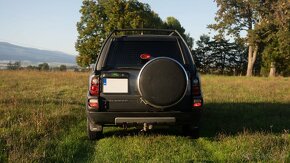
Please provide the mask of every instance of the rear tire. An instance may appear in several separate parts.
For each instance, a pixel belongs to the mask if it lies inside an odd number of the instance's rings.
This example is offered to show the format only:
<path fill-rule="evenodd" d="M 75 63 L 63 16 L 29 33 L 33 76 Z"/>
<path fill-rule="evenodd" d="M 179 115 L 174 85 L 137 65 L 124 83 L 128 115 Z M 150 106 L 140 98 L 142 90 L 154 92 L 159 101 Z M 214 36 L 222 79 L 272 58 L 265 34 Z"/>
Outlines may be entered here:
<path fill-rule="evenodd" d="M 98 127 L 100 129 L 98 130 L 92 130 L 92 123 L 91 125 L 88 119 L 87 120 L 87 132 L 89 140 L 97 140 L 102 138 L 103 136 L 103 126 L 101 125 L 94 125 L 94 127 Z"/>
<path fill-rule="evenodd" d="M 199 138 L 199 128 L 195 126 L 189 125 L 183 125 L 182 128 L 184 137 L 185 136 L 189 136 L 190 138 L 197 139 Z"/>

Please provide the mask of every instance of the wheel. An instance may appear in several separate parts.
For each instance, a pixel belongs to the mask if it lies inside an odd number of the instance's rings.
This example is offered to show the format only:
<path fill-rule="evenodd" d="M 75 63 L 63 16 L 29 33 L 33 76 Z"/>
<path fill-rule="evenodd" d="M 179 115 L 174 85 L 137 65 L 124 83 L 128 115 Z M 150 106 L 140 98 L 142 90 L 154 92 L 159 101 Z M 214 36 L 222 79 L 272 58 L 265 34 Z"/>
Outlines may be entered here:
<path fill-rule="evenodd" d="M 183 125 L 182 128 L 184 136 L 189 136 L 194 139 L 198 139 L 199 137 L 199 128 L 195 126 L 189 125 Z"/>
<path fill-rule="evenodd" d="M 87 118 L 87 132 L 89 140 L 95 140 L 99 139 L 103 137 L 103 126 L 101 125 L 95 124 L 91 124 Z"/>

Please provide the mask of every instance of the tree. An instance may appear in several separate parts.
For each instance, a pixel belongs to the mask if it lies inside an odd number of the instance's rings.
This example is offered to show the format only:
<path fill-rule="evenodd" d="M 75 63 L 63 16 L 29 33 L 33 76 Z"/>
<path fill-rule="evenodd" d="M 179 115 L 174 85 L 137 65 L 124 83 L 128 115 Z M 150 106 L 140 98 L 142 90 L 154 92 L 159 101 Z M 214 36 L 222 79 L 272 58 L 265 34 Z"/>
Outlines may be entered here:
<path fill-rule="evenodd" d="M 43 63 L 38 65 L 38 69 L 44 71 L 48 71 L 49 70 L 49 66 L 48 63 Z"/>
<path fill-rule="evenodd" d="M 211 60 L 209 59 L 210 57 L 211 47 L 209 46 L 210 44 L 210 37 L 207 35 L 201 35 L 199 40 L 197 41 L 196 42 L 197 47 L 194 51 L 193 49 L 193 57 L 196 65 L 199 71 L 200 71 L 204 73 L 209 73 L 210 71 L 210 66 Z"/>
<path fill-rule="evenodd" d="M 101 46 L 104 41 L 106 37 L 112 30 L 116 29 L 147 28 L 168 28 L 166 25 L 156 13 L 150 9 L 150 7 L 148 4 L 142 3 L 136 0 L 95 0 L 97 1 L 86 0 L 85 2 L 84 0 L 80 12 L 82 15 L 80 20 L 77 24 L 77 28 L 79 35 L 77 41 L 75 45 L 76 49 L 79 53 L 76 59 L 78 64 L 82 67 L 88 67 L 90 64 L 95 62 L 98 54 L 100 52 Z M 193 40 L 188 34 L 184 34 L 184 29 L 179 31 L 189 45 L 192 46 Z M 172 28 L 178 28 L 178 30 L 182 28 L 178 20 L 172 17 Z"/>
<path fill-rule="evenodd" d="M 79 54 L 76 59 L 78 65 L 82 66 L 83 67 L 87 67 L 90 63 L 95 62 L 96 57 L 98 52 L 100 48 L 106 33 L 105 34 L 104 27 L 103 29 L 104 24 L 103 22 L 107 19 L 103 12 L 103 7 L 99 5 L 97 5 L 95 1 L 85 0 L 80 10 L 80 12 L 82 15 L 80 20 L 77 24 L 77 30 L 79 34 L 75 47 Z"/>
<path fill-rule="evenodd" d="M 253 67 L 257 57 L 257 53 L 262 54 L 262 69 L 267 71 L 271 77 L 276 75 L 276 69 L 278 73 L 285 75 L 290 74 L 290 70 L 289 66 L 290 60 L 290 47 L 289 28 L 290 17 L 289 13 L 290 7 L 288 0 L 219 0 L 215 0 L 219 8 L 215 19 L 218 23 L 207 26 L 218 31 L 220 36 L 229 35 L 227 36 L 232 36 L 237 40 L 244 40 L 248 45 L 248 59 L 247 76 L 252 76 Z M 244 30 L 247 34 L 246 38 L 241 38 L 241 34 Z"/>
<path fill-rule="evenodd" d="M 28 70 L 38 70 L 39 68 L 39 67 L 31 65 L 30 65 L 25 68 Z"/>
<path fill-rule="evenodd" d="M 213 40 L 212 41 L 208 35 L 202 35 L 198 41 L 196 42 L 197 46 L 197 47 L 193 52 L 193 56 L 195 60 L 196 65 L 201 72 L 206 73 L 229 74 L 235 74 L 233 75 L 241 74 L 243 73 L 246 61 L 246 57 L 245 59 L 246 54 L 245 47 L 241 44 L 234 42 L 230 42 L 227 40 L 221 39 Z"/>
<path fill-rule="evenodd" d="M 67 69 L 66 65 L 60 65 L 60 66 L 59 70 L 62 71 L 66 71 Z"/>
<path fill-rule="evenodd" d="M 19 70 L 21 67 L 21 62 L 19 61 L 17 61 L 13 63 L 10 61 L 7 65 L 7 69 L 10 70 Z"/>
<path fill-rule="evenodd" d="M 106 32 L 109 32 L 115 29 L 136 28 L 160 28 L 164 25 L 162 21 L 156 13 L 151 10 L 149 5 L 144 3 L 142 3 L 136 0 L 100 0 L 99 5 L 103 6 L 105 16 L 107 21 L 104 22 L 104 27 Z"/>
<path fill-rule="evenodd" d="M 260 40 L 262 45 L 260 49 L 263 55 L 262 59 L 263 63 L 262 62 L 263 69 L 262 73 L 267 74 L 271 77 L 272 76 L 276 76 L 276 73 L 286 76 L 290 74 L 290 40 L 289 35 L 290 35 L 289 31 L 290 13 L 289 14 L 290 6 L 288 0 L 265 0 L 260 3 L 263 3 L 263 7 L 260 8 L 261 18 L 260 22 L 255 30 L 256 37 Z"/>
<path fill-rule="evenodd" d="M 181 26 L 181 24 L 176 18 L 172 17 L 167 17 L 166 22 L 165 20 L 165 25 L 167 29 L 173 29 L 178 31 L 184 39 L 187 44 L 191 50 L 193 46 L 193 41 L 194 41 L 192 37 L 190 37 L 190 35 L 185 33 L 185 29 Z"/>
<path fill-rule="evenodd" d="M 257 10 L 260 6 L 259 0 L 214 0 L 217 4 L 218 8 L 215 19 L 217 23 L 209 25 L 208 28 L 214 29 L 219 33 L 216 38 L 223 38 L 225 34 L 232 37 L 238 42 L 242 41 L 247 43 L 248 47 L 248 57 L 247 76 L 252 76 L 253 69 L 257 56 L 259 46 L 258 42 L 254 36 L 253 31 L 256 24 L 259 23 L 259 14 Z M 240 35 L 244 31 L 248 34 L 244 38 Z"/>
<path fill-rule="evenodd" d="M 78 39 L 76 43 L 76 49 L 79 53 L 77 60 L 78 65 L 85 67 L 89 66 L 89 64 L 94 63 L 101 48 L 101 46 L 106 37 L 111 31 L 115 29 L 134 28 L 147 28 L 145 27 L 160 28 L 162 25 L 162 21 L 157 14 L 150 10 L 149 5 L 141 3 L 136 0 L 98 0 L 96 1 L 83 1 L 83 5 L 80 11 L 82 15 L 80 22 L 77 23 L 77 29 L 79 34 Z"/>

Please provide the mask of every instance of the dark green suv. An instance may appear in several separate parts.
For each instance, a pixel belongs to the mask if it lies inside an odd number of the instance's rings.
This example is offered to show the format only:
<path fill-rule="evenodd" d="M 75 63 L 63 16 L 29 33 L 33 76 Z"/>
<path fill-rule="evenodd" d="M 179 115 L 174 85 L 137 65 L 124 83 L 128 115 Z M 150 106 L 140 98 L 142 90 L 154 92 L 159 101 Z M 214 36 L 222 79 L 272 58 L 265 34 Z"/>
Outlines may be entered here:
<path fill-rule="evenodd" d="M 103 46 L 99 54 L 93 71 L 89 78 L 89 83 L 86 108 L 87 118 L 87 128 L 89 139 L 97 139 L 102 137 L 103 127 L 107 125 L 124 126 L 143 126 L 143 130 L 151 129 L 155 125 L 177 125 L 181 127 L 186 135 L 197 137 L 198 131 L 198 124 L 203 104 L 203 99 L 200 84 L 200 79 L 190 51 L 184 40 L 178 32 L 174 30 L 136 29 L 129 30 L 114 30 L 105 41 Z"/>

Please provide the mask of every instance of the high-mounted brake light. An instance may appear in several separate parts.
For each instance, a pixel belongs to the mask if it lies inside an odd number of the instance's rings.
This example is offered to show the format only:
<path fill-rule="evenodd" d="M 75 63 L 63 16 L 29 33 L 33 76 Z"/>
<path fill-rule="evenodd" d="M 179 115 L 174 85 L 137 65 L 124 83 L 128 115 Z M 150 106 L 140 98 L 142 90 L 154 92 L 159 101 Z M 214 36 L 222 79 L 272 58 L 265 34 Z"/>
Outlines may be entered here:
<path fill-rule="evenodd" d="M 151 57 L 151 55 L 146 53 L 142 54 L 141 53 L 140 58 L 143 60 L 149 60 Z"/>
<path fill-rule="evenodd" d="M 99 87 L 100 89 L 99 81 L 99 77 L 94 76 L 94 77 L 91 78 L 90 91 L 89 89 L 90 95 L 94 96 L 98 96 L 99 94 Z"/>

